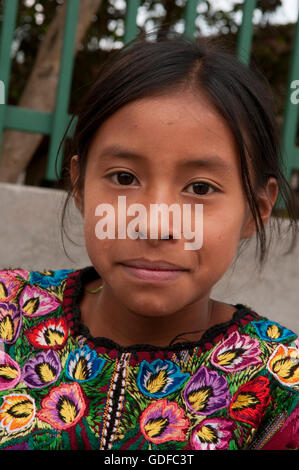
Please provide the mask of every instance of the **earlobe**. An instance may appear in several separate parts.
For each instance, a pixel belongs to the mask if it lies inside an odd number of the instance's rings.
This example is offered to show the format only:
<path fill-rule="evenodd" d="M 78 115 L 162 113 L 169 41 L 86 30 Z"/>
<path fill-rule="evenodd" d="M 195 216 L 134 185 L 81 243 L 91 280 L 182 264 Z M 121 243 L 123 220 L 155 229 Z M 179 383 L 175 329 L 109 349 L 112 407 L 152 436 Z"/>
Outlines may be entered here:
<path fill-rule="evenodd" d="M 83 215 L 83 211 L 81 198 L 79 194 L 77 186 L 79 177 L 79 174 L 78 155 L 74 155 L 71 159 L 70 166 L 70 174 L 72 185 L 72 193 L 74 200 L 76 206 L 82 215 Z"/>

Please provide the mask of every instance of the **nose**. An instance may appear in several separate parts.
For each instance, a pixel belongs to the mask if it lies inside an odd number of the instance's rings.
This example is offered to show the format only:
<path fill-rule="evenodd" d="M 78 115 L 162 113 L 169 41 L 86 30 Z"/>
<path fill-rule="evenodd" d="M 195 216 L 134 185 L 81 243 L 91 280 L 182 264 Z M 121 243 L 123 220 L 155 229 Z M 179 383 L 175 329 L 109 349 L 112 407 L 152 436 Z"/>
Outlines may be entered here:
<path fill-rule="evenodd" d="M 136 229 L 136 233 L 138 234 L 138 238 L 147 239 L 149 243 L 156 245 L 161 240 L 172 240 L 181 238 L 181 208 L 179 204 L 175 203 L 169 205 L 165 203 L 152 203 L 147 206 L 146 211 L 140 223 Z"/>

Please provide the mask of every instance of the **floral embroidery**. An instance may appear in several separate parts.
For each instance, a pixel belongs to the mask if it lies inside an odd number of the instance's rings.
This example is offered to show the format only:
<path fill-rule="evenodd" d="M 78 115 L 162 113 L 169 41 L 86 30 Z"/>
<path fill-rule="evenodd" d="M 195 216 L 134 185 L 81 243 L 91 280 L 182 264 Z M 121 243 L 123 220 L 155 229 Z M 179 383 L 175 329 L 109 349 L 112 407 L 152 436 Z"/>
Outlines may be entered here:
<path fill-rule="evenodd" d="M 35 403 L 32 397 L 26 394 L 11 394 L 4 397 L 3 396 L 4 400 L 0 409 L 0 427 L 4 428 L 8 433 L 21 430 L 30 426 L 34 419 L 36 411 L 35 407 Z"/>
<path fill-rule="evenodd" d="M 201 367 L 188 383 L 183 393 L 184 399 L 189 409 L 198 414 L 208 415 L 227 406 L 230 399 L 230 394 L 228 388 L 226 377 L 220 375 L 215 371 L 210 371 L 205 367 Z"/>
<path fill-rule="evenodd" d="M 23 290 L 20 296 L 19 302 L 21 310 L 24 315 L 28 317 L 34 317 L 47 314 L 57 309 L 61 304 L 56 297 L 53 296 L 44 290 L 39 289 L 38 287 L 27 285 Z"/>
<path fill-rule="evenodd" d="M 103 367 L 106 361 L 102 358 L 98 357 L 96 351 L 93 351 L 86 345 L 81 348 L 78 348 L 69 354 L 65 368 L 67 377 L 78 382 L 86 382 L 94 378 L 99 374 Z"/>
<path fill-rule="evenodd" d="M 7 272 L 1 272 L 0 279 L 0 297 L 1 301 L 3 301 L 7 302 L 11 301 L 16 297 L 21 285 L 21 281 L 17 280 L 6 271 Z"/>
<path fill-rule="evenodd" d="M 135 348 L 128 350 L 121 348 L 104 338 L 92 339 L 79 324 L 78 305 L 86 282 L 95 278 L 95 273 L 86 276 L 87 270 L 34 271 L 12 270 L 0 271 L 0 449 L 80 449 L 185 450 L 189 449 L 210 450 L 260 448 L 281 428 L 274 424 L 296 419 L 299 382 L 299 339 L 289 330 L 274 322 L 262 318 L 244 306 L 229 324 L 207 332 L 198 343 L 190 343 L 190 347 L 174 345 L 164 350 Z M 225 339 L 215 344 L 216 338 L 223 333 Z M 296 435 L 286 437 L 292 445 Z"/>
<path fill-rule="evenodd" d="M 1 448 L 1 450 L 29 450 L 29 447 L 28 442 L 21 442 L 13 445 L 9 445 L 8 447 Z"/>
<path fill-rule="evenodd" d="M 56 353 L 56 352 L 52 350 L 44 351 L 39 353 L 34 357 L 28 360 L 24 366 L 22 372 L 22 380 L 31 388 L 41 388 L 49 385 L 55 382 L 59 376 L 61 371 L 61 366 L 59 358 Z"/>
<path fill-rule="evenodd" d="M 140 428 L 146 439 L 156 444 L 160 444 L 169 441 L 185 441 L 185 432 L 189 425 L 189 420 L 185 418 L 183 409 L 178 406 L 176 402 L 167 402 L 167 399 L 163 399 L 155 402 L 148 407 L 142 414 L 140 420 Z"/>
<path fill-rule="evenodd" d="M 64 318 L 56 319 L 53 318 L 41 323 L 37 326 L 26 332 L 26 335 L 29 341 L 34 347 L 44 349 L 54 348 L 54 349 L 63 347 L 67 338 L 67 327 L 66 322 Z"/>
<path fill-rule="evenodd" d="M 68 276 L 66 275 L 72 271 L 70 270 L 56 270 L 54 271 L 50 270 L 48 271 L 41 272 L 37 271 L 31 271 L 29 279 L 31 284 L 36 284 L 40 286 L 45 288 L 53 286 L 57 286 Z"/>
<path fill-rule="evenodd" d="M 296 337 L 296 336 L 293 332 L 273 321 L 260 321 L 256 322 L 252 322 L 252 323 L 261 339 L 266 341 L 270 341 L 277 342 L 290 339 Z"/>
<path fill-rule="evenodd" d="M 82 417 L 86 407 L 80 386 L 78 383 L 74 382 L 73 384 L 64 384 L 57 388 L 54 388 L 47 397 L 42 400 L 42 409 L 36 414 L 40 419 L 50 424 L 55 428 L 60 430 L 68 428 L 75 425 Z"/>
<path fill-rule="evenodd" d="M 20 380 L 21 374 L 20 368 L 17 362 L 12 359 L 9 355 L 2 351 L 0 351 L 0 390 L 5 390 L 14 388 Z"/>
<path fill-rule="evenodd" d="M 229 408 L 231 416 L 238 420 L 251 424 L 255 428 L 257 428 L 264 414 L 265 410 L 269 403 L 270 399 L 269 378 L 261 376 L 241 386 L 233 397 Z"/>
<path fill-rule="evenodd" d="M 152 397 L 161 398 L 175 391 L 182 386 L 182 385 L 190 376 L 190 374 L 185 374 L 181 372 L 177 364 L 169 361 L 158 359 L 149 364 L 146 360 L 142 361 L 138 374 L 137 383 L 139 388 L 143 394 Z"/>
<path fill-rule="evenodd" d="M 241 370 L 251 365 L 256 365 L 262 363 L 260 356 L 261 352 L 258 340 L 247 335 L 240 335 L 236 330 L 214 350 L 211 357 L 211 363 L 216 367 L 227 372 L 233 372 Z"/>
<path fill-rule="evenodd" d="M 191 443 L 193 449 L 200 450 L 223 450 L 227 449 L 230 441 L 232 437 L 232 432 L 235 426 L 233 421 L 221 418 L 207 418 L 198 425 L 193 432 L 190 439 Z"/>
<path fill-rule="evenodd" d="M 280 343 L 271 356 L 267 364 L 268 370 L 275 376 L 278 381 L 284 385 L 292 387 L 292 386 L 299 385 L 299 351 L 297 348 L 287 347 Z"/>
<path fill-rule="evenodd" d="M 0 342 L 3 341 L 4 343 L 11 344 L 15 342 L 19 334 L 21 326 L 22 320 L 21 314 L 19 310 L 15 304 L 10 302 L 5 303 L 0 303 Z"/>

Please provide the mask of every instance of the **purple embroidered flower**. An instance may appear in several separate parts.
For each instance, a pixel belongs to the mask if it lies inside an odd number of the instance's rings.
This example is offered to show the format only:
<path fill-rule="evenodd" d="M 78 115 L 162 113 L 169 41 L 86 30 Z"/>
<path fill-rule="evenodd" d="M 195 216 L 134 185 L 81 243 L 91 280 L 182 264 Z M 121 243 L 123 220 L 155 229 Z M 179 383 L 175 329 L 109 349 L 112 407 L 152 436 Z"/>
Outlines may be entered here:
<path fill-rule="evenodd" d="M 211 356 L 211 363 L 216 367 L 226 372 L 235 372 L 243 369 L 249 366 L 260 364 L 262 362 L 260 356 L 261 352 L 258 340 L 246 335 L 240 335 L 236 330 L 214 350 Z"/>
<path fill-rule="evenodd" d="M 22 321 L 22 317 L 20 311 L 14 303 L 8 302 L 0 303 L 0 341 L 4 342 L 8 344 L 11 344 L 15 342 L 19 334 L 21 326 Z"/>
<path fill-rule="evenodd" d="M 38 287 L 27 285 L 23 290 L 20 296 L 19 302 L 22 313 L 27 317 L 34 317 L 38 316 L 45 315 L 57 309 L 61 304 L 59 300 L 55 297 L 44 290 L 39 289 Z"/>
<path fill-rule="evenodd" d="M 0 390 L 5 390 L 14 388 L 20 380 L 21 372 L 19 366 L 6 352 L 0 351 Z"/>
<path fill-rule="evenodd" d="M 10 445 L 7 447 L 2 448 L 2 450 L 29 450 L 29 447 L 28 442 L 20 442 L 22 443 L 18 443 Z"/>
<path fill-rule="evenodd" d="M 227 384 L 227 380 L 224 376 L 220 376 L 216 371 L 210 371 L 203 365 L 195 374 L 189 382 L 184 390 L 183 396 L 186 403 L 190 410 L 200 415 L 208 415 L 217 411 L 227 406 L 230 400 L 230 395 Z"/>
<path fill-rule="evenodd" d="M 48 396 L 45 397 L 42 402 L 42 409 L 36 414 L 40 419 L 48 423 L 56 429 L 62 430 L 74 426 L 83 416 L 86 406 L 82 393 L 80 385 L 76 382 L 69 384 L 63 384 L 56 388 L 52 389 Z"/>
<path fill-rule="evenodd" d="M 41 388 L 47 386 L 51 384 L 57 380 L 60 374 L 61 370 L 61 365 L 58 356 L 56 352 L 52 350 L 47 350 L 39 353 L 34 357 L 28 360 L 24 366 L 22 370 L 22 380 L 31 388 Z"/>
<path fill-rule="evenodd" d="M 228 448 L 229 442 L 232 437 L 232 432 L 235 425 L 232 421 L 226 419 L 220 418 L 208 418 L 203 421 L 199 423 L 192 434 L 190 439 L 192 448 L 198 450 L 224 450 Z"/>

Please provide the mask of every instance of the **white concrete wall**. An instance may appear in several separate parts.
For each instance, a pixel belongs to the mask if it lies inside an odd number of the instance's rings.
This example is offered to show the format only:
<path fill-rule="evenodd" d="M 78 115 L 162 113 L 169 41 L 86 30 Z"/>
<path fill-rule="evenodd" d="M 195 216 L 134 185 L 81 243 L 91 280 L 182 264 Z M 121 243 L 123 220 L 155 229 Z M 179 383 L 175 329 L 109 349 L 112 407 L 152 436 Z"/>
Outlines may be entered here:
<path fill-rule="evenodd" d="M 85 249 L 82 220 L 81 216 L 73 204 L 70 204 L 66 221 L 66 228 L 69 235 L 79 246 L 73 246 L 65 236 L 65 247 L 73 262 L 68 259 L 63 250 L 60 234 L 60 219 L 62 208 L 66 195 L 64 191 L 0 183 L 0 269 L 9 268 L 22 268 L 32 270 L 81 268 L 91 264 Z M 298 242 L 292 254 L 287 255 L 283 254 L 289 246 L 290 237 L 287 231 L 288 224 L 284 221 L 284 234 L 281 238 L 276 237 L 273 242 L 268 261 L 262 273 L 258 273 L 254 259 L 255 251 L 255 237 L 238 260 L 234 271 L 230 268 L 223 278 L 215 287 L 212 292 L 212 298 L 230 303 L 240 303 L 247 304 L 259 313 L 279 322 L 293 330 L 299 333 L 299 247 Z"/>

